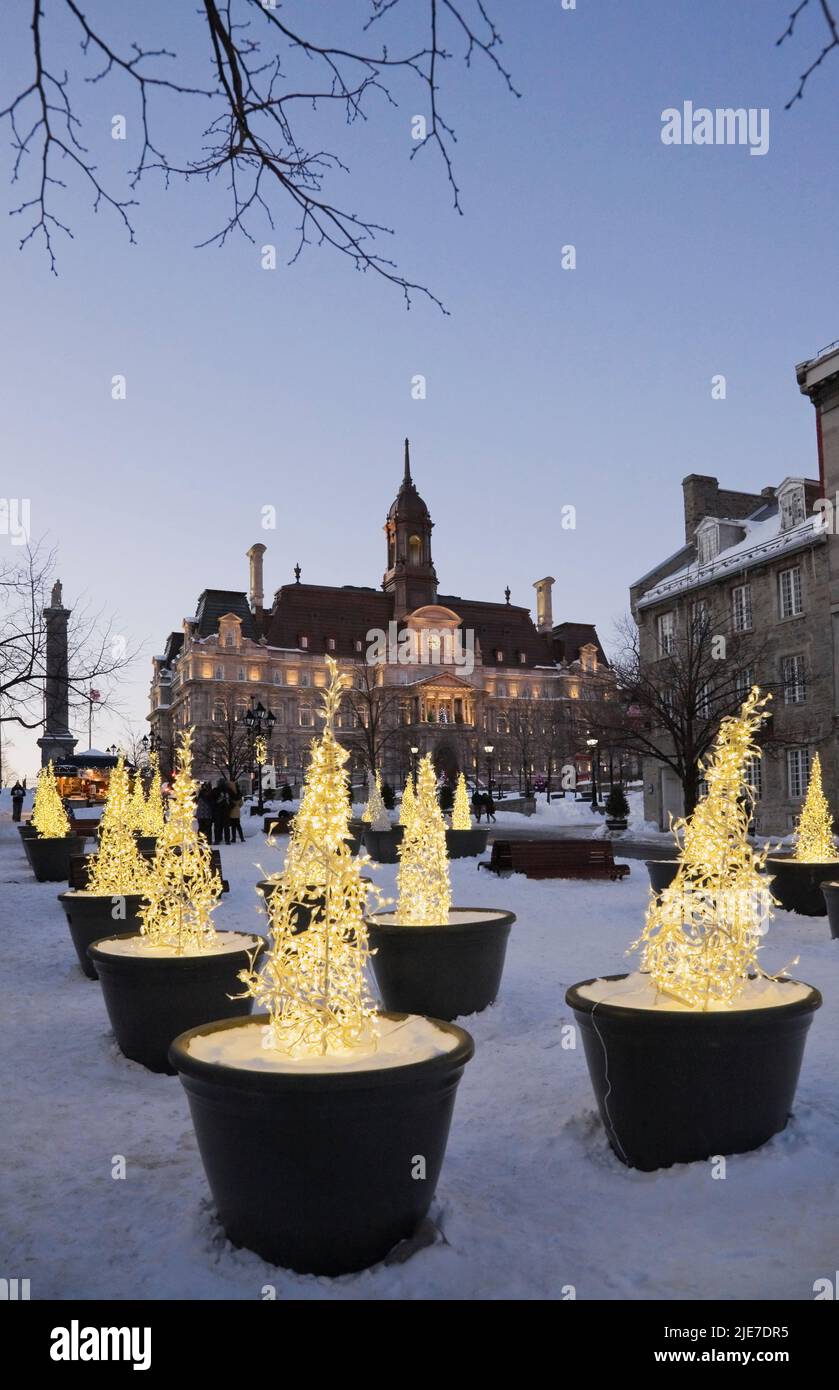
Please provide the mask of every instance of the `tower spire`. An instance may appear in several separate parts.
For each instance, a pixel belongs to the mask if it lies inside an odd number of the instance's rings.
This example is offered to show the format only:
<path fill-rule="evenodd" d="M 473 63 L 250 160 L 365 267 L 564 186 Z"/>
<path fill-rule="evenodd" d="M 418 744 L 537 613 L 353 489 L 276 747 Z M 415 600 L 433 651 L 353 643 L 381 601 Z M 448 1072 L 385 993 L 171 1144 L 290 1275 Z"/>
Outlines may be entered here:
<path fill-rule="evenodd" d="M 410 485 L 412 482 L 410 467 L 409 440 L 406 436 L 404 443 L 404 475 L 403 482 Z"/>

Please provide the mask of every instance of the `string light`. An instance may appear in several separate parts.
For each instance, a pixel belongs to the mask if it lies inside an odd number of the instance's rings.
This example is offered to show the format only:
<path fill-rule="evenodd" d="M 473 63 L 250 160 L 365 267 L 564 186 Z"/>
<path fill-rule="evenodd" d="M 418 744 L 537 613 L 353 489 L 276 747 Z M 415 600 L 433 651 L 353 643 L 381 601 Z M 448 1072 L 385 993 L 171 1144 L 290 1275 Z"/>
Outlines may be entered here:
<path fill-rule="evenodd" d="M 139 852 L 133 831 L 130 810 L 131 795 L 128 772 L 121 754 L 110 776 L 107 798 L 100 826 L 98 852 L 87 862 L 92 866 L 88 878 L 88 892 L 104 895 L 120 895 L 145 892 L 150 870 Z"/>
<path fill-rule="evenodd" d="M 405 925 L 424 925 L 447 924 L 451 902 L 451 891 L 444 819 L 439 804 L 432 756 L 426 753 L 419 764 L 415 807 L 410 823 L 406 825 L 399 849 L 400 864 L 397 877 L 399 893 L 398 918 Z"/>
<path fill-rule="evenodd" d="M 794 831 L 794 857 L 797 861 L 812 863 L 836 861 L 837 856 L 833 838 L 833 821 L 829 805 L 823 791 L 820 757 L 817 752 L 814 757 L 805 802 Z"/>
<path fill-rule="evenodd" d="M 211 919 L 222 892 L 221 880 L 212 868 L 211 848 L 205 838 L 194 827 L 196 782 L 192 775 L 192 728 L 182 731 L 176 759 L 176 770 L 170 803 L 170 814 L 159 836 L 140 912 L 143 933 L 154 947 L 169 948 L 177 955 L 211 947 L 218 938 Z"/>
<path fill-rule="evenodd" d="M 165 823 L 165 816 L 161 777 L 157 752 L 151 752 L 150 761 L 153 771 L 151 782 L 144 806 L 140 832 L 143 836 L 156 837 L 162 833 Z"/>
<path fill-rule="evenodd" d="M 39 837 L 50 838 L 63 838 L 70 833 L 71 826 L 57 787 L 52 761 L 50 760 L 46 768 L 42 769 L 38 777 L 33 809 L 32 822 Z"/>
<path fill-rule="evenodd" d="M 257 764 L 264 765 L 267 760 L 267 743 L 264 735 L 257 735 L 254 741 L 254 758 Z"/>
<path fill-rule="evenodd" d="M 246 991 L 271 1017 L 263 1036 L 263 1046 L 296 1056 L 319 1055 L 343 1051 L 375 1038 L 374 1009 L 364 970 L 369 956 L 365 917 L 368 888 L 360 872 L 369 859 L 353 857 L 347 842 L 350 813 L 346 764 L 349 754 L 334 737 L 335 716 L 350 680 L 339 672 L 334 658 L 327 657 L 330 680 L 323 694 L 324 730 L 313 743 L 299 811 L 294 819 L 284 873 L 277 881 L 268 905 L 271 944 L 258 972 L 248 969 L 240 974 Z M 311 909 L 308 930 L 295 935 L 299 904 Z"/>
<path fill-rule="evenodd" d="M 722 721 L 704 776 L 708 790 L 689 819 L 674 822 L 674 834 L 685 834 L 677 874 L 669 887 L 650 901 L 643 933 L 630 949 L 642 948 L 642 970 L 650 974 L 657 988 L 693 1008 L 706 1010 L 712 1002 L 729 1004 L 742 992 L 750 974 L 758 973 L 757 952 L 770 917 L 772 899 L 760 874 L 768 851 L 756 851 L 747 841 L 755 794 L 745 779 L 746 762 L 761 755 L 754 738 L 767 713 L 768 697 L 753 686 L 738 715 Z"/>
<path fill-rule="evenodd" d="M 464 773 L 460 772 L 457 779 L 452 814 L 452 830 L 471 830 L 471 814 Z"/>
<path fill-rule="evenodd" d="M 409 775 L 406 782 L 401 801 L 399 821 L 400 825 L 406 827 L 410 824 L 415 808 L 415 795 L 413 777 Z"/>
<path fill-rule="evenodd" d="M 374 778 L 368 771 L 368 798 L 361 819 L 372 827 L 381 829 L 383 818 L 387 823 L 384 828 L 390 827 L 382 797 L 381 773 L 377 771 Z"/>
<path fill-rule="evenodd" d="M 144 821 L 146 800 L 141 776 L 139 770 L 135 770 L 126 811 L 131 828 L 138 833 L 142 833 L 142 826 Z"/>

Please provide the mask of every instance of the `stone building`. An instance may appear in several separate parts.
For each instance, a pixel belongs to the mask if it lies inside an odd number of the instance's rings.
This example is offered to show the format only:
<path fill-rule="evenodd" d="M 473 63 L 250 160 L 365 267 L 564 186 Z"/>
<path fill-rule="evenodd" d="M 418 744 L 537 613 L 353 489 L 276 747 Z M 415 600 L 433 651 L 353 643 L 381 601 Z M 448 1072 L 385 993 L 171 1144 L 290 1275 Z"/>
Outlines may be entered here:
<path fill-rule="evenodd" d="M 401 785 L 416 754 L 433 751 L 440 767 L 452 773 L 459 769 L 486 779 L 491 758 L 495 783 L 516 784 L 546 771 L 549 757 L 556 767 L 581 748 L 575 709 L 614 695 L 614 679 L 592 623 L 552 622 L 552 576 L 536 580 L 536 620 L 505 591 L 504 601 L 474 600 L 440 592 L 432 551 L 432 518 L 413 481 L 407 439 L 402 482 L 385 519 L 385 573 L 380 587 L 304 583 L 297 565 L 293 582 L 280 585 L 268 606 L 264 597 L 264 543 L 249 549 L 249 591 L 203 589 L 195 612 L 170 637 L 153 663 L 150 724 L 165 766 L 179 730 L 194 725 L 198 775 L 207 776 L 222 764 L 223 730 L 239 729 L 251 701 L 261 702 L 276 718 L 268 755 L 280 780 L 299 786 L 310 742 L 318 727 L 319 691 L 327 680 L 326 656 L 333 656 L 351 677 L 352 689 L 339 720 L 339 733 L 353 750 L 352 770 L 360 776 L 373 755 L 386 781 Z"/>
<path fill-rule="evenodd" d="M 712 613 L 714 633 L 728 638 L 740 664 L 734 676 L 744 696 L 753 682 L 772 693 L 771 719 L 760 760 L 756 760 L 749 773 L 756 795 L 755 828 L 758 833 L 784 835 L 790 831 L 801 809 L 814 752 L 820 752 L 827 790 L 837 810 L 836 696 L 829 623 L 831 548 L 819 501 L 823 494 L 823 482 L 794 475 L 755 494 L 721 488 L 715 477 L 692 474 L 683 480 L 685 544 L 631 586 L 631 607 L 639 629 L 639 649 L 643 670 L 652 673 L 671 656 L 700 611 Z M 670 815 L 682 815 L 681 785 L 674 772 L 657 759 L 644 758 L 645 816 L 666 829 Z M 668 746 L 662 729 L 660 747 Z"/>

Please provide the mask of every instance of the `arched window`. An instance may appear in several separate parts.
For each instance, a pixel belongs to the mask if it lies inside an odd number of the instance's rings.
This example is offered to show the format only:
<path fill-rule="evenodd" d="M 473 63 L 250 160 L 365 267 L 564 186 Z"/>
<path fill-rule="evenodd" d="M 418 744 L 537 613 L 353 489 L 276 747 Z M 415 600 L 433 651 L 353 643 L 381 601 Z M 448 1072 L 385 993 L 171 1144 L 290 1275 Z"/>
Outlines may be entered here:
<path fill-rule="evenodd" d="M 417 566 L 421 564 L 422 560 L 422 542 L 420 537 L 414 535 L 409 538 L 408 546 L 409 562 L 412 566 Z"/>
<path fill-rule="evenodd" d="M 301 727 L 313 727 L 314 722 L 312 708 L 307 705 L 300 706 L 299 718 Z"/>
<path fill-rule="evenodd" d="M 219 723 L 223 723 L 225 718 L 225 710 L 224 705 L 220 702 L 215 702 L 213 709 L 213 722 Z"/>

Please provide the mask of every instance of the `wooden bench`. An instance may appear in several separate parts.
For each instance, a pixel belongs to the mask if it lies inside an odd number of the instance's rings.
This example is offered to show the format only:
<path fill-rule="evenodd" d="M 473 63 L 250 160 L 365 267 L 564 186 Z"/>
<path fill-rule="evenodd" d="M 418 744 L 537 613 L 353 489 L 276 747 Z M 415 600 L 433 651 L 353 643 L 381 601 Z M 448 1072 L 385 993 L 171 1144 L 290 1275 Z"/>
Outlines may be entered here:
<path fill-rule="evenodd" d="M 69 867 L 68 887 L 73 890 L 82 891 L 87 889 L 91 862 L 94 856 L 84 855 L 70 856 Z M 229 882 L 223 878 L 220 853 L 219 849 L 211 849 L 211 866 L 214 873 L 221 879 L 223 892 L 229 892 Z"/>
<path fill-rule="evenodd" d="M 294 813 L 280 810 L 264 817 L 263 826 L 263 831 L 266 835 L 271 834 L 289 834 L 294 818 Z"/>
<path fill-rule="evenodd" d="M 630 874 L 629 865 L 615 863 L 611 841 L 558 839 L 554 840 L 528 840 L 494 841 L 490 861 L 481 861 L 478 867 L 485 867 L 496 873 L 507 872 L 523 873 L 530 878 L 597 878 L 622 879 Z"/>
<path fill-rule="evenodd" d="M 71 815 L 70 817 L 71 833 L 82 838 L 97 838 L 100 821 L 100 818 L 87 817 L 77 818 Z"/>

